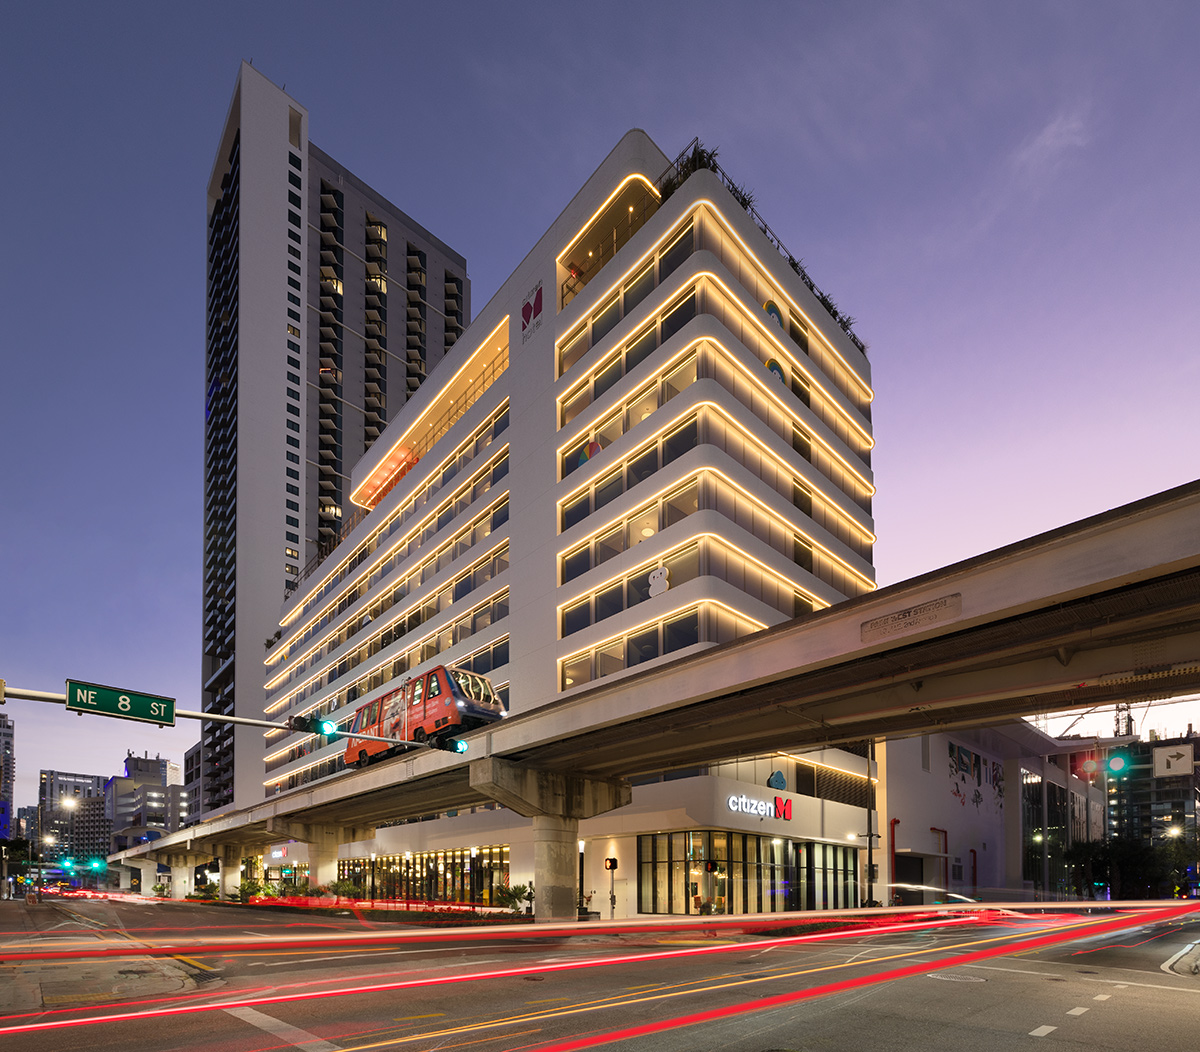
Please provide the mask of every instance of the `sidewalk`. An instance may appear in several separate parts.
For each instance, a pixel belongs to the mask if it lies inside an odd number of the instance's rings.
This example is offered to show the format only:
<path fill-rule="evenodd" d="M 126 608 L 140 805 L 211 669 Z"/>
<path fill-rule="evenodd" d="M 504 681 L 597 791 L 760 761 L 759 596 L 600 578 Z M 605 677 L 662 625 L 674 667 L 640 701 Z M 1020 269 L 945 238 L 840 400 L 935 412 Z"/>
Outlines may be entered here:
<path fill-rule="evenodd" d="M 0 984 L 0 1016 L 103 1005 L 131 998 L 142 998 L 185 993 L 196 986 L 190 969 L 170 958 L 134 957 L 90 958 L 79 961 L 64 959 L 15 963 L 6 953 L 18 954 L 36 949 L 52 949 L 55 942 L 63 943 L 63 948 L 99 948 L 106 942 L 128 940 L 117 927 L 110 931 L 95 924 L 60 900 L 45 900 L 41 904 L 27 905 L 23 899 L 0 900 L 0 955 L 9 966 L 7 980 Z"/>

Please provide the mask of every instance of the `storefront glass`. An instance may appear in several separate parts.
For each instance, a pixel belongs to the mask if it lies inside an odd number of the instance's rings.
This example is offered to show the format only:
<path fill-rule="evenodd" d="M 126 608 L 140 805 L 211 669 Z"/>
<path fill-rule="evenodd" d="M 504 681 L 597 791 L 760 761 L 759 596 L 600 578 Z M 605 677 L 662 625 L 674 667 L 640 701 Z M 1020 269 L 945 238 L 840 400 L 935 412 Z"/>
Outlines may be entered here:
<path fill-rule="evenodd" d="M 509 849 L 507 845 L 432 852 L 409 853 L 343 860 L 339 860 L 339 879 L 352 882 L 360 898 L 399 901 L 467 903 L 491 905 L 495 887 L 509 884 Z"/>
<path fill-rule="evenodd" d="M 638 836 L 638 896 L 640 914 L 736 914 L 843 908 L 858 905 L 857 850 L 847 846 L 764 837 L 730 831 L 710 830 Z"/>

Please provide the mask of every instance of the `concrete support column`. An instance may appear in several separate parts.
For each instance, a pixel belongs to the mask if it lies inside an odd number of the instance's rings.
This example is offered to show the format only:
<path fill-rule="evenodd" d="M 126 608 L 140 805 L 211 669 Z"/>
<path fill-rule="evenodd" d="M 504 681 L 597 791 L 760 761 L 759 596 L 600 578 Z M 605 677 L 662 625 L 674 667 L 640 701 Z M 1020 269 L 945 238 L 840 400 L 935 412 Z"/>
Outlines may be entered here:
<path fill-rule="evenodd" d="M 181 865 L 179 857 L 174 857 L 171 864 L 170 887 L 169 898 L 182 899 L 194 891 L 194 868 L 195 864 L 190 857 L 185 857 Z"/>
<path fill-rule="evenodd" d="M 225 900 L 238 893 L 242 877 L 241 868 L 241 850 L 237 847 L 222 847 L 219 854 L 220 864 L 219 881 L 220 897 Z"/>
<path fill-rule="evenodd" d="M 536 921 L 546 921 L 577 918 L 578 897 L 578 819 L 556 816 L 533 816 L 535 885 L 534 911 Z"/>
<path fill-rule="evenodd" d="M 132 867 L 140 871 L 141 896 L 155 898 L 154 885 L 159 882 L 158 869 L 158 863 L 153 859 Z"/>
<path fill-rule="evenodd" d="M 338 847 L 341 840 L 339 831 L 329 826 L 312 827 L 313 839 L 308 843 L 309 857 L 309 886 L 328 885 L 337 880 Z"/>
<path fill-rule="evenodd" d="M 630 804 L 632 787 L 626 782 L 533 769 L 494 757 L 489 757 L 470 763 L 470 786 L 522 815 L 533 819 L 535 870 L 535 919 L 539 921 L 573 920 L 577 918 L 578 847 L 578 821 Z"/>

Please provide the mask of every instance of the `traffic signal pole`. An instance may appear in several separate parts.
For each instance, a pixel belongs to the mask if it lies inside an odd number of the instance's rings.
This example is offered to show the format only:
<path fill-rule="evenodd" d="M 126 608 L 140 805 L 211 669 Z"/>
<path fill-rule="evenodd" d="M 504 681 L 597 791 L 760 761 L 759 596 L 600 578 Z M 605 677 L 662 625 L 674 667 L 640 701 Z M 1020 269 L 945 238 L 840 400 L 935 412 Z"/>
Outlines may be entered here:
<path fill-rule="evenodd" d="M 173 711 L 176 717 L 231 724 L 255 726 L 271 729 L 294 729 L 286 722 L 282 723 L 251 718 L 212 714 L 199 711 L 177 709 Z M 47 692 L 14 687 L 5 685 L 4 696 L 24 700 L 35 701 L 66 705 L 68 700 L 65 693 Z M 428 742 L 418 742 L 409 740 L 355 733 L 354 738 L 388 743 L 435 748 Z M 340 729 L 327 737 L 344 736 L 348 733 Z M 320 731 L 309 731 L 320 736 Z M 115 715 L 108 712 L 102 715 Z"/>

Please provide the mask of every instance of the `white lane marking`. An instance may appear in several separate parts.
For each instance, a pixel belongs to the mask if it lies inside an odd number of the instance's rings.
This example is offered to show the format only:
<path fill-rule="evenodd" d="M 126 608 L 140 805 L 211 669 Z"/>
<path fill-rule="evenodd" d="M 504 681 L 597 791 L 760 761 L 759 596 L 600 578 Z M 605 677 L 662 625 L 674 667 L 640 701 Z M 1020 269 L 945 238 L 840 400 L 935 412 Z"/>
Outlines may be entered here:
<path fill-rule="evenodd" d="M 1105 994 L 1100 994 L 1094 996 L 1093 1000 L 1102 1001 L 1110 999 L 1111 995 Z"/>
<path fill-rule="evenodd" d="M 1029 1036 L 1040 1037 L 1044 1037 L 1051 1033 L 1057 1029 L 1055 1026 L 1043 1025 L 1029 1032 Z"/>
<path fill-rule="evenodd" d="M 1166 961 L 1160 964 L 1160 970 L 1172 974 L 1179 974 L 1172 971 L 1172 967 L 1179 959 L 1191 951 L 1198 943 L 1194 941 L 1186 946 L 1181 950 Z"/>
<path fill-rule="evenodd" d="M 263 1030 L 284 1041 L 307 1052 L 341 1052 L 340 1047 L 317 1037 L 315 1035 L 251 1008 L 232 1008 L 224 1010 L 229 1014 Z"/>
<path fill-rule="evenodd" d="M 1088 1007 L 1078 1007 L 1068 1010 L 1066 1014 L 1072 1016 L 1079 1016 L 1090 1010 Z"/>

